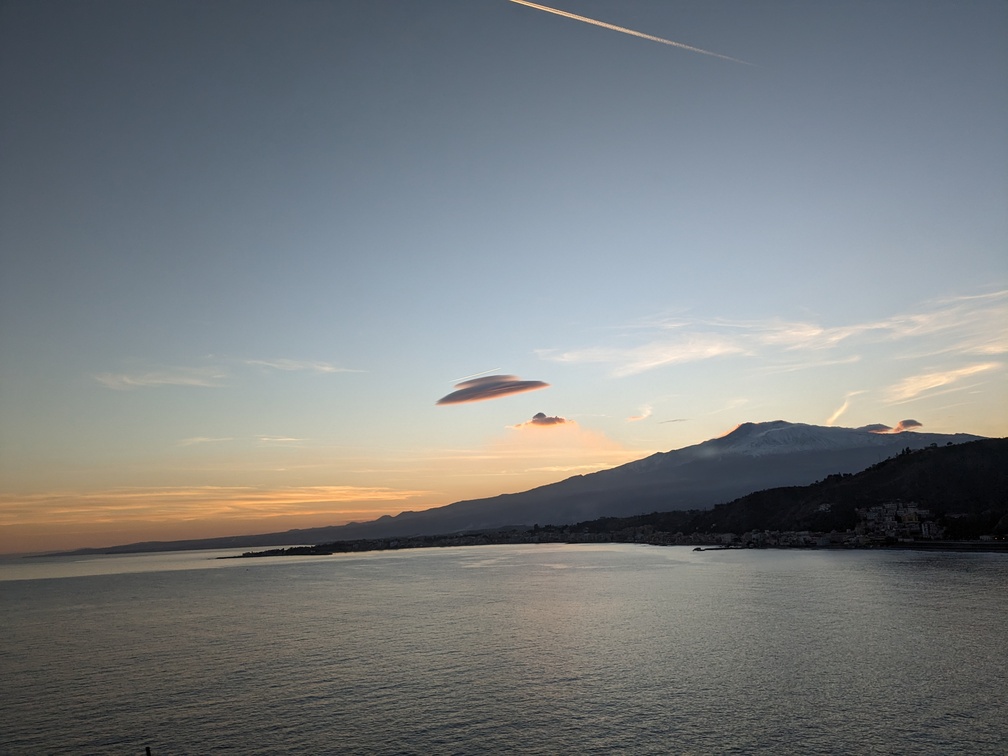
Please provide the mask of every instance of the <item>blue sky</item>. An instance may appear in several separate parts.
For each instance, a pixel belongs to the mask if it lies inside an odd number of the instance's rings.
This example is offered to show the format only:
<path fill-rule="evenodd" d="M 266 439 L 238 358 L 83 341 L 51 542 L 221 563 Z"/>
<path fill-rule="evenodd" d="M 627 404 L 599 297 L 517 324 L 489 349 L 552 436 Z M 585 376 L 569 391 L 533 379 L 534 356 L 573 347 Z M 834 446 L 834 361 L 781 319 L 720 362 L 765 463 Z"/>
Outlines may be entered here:
<path fill-rule="evenodd" d="M 555 8 L 752 63 L 747 65 L 672 47 L 503 0 L 312 2 L 8 2 L 0 4 L 0 522 L 0 551 L 274 530 L 344 522 L 525 488 L 705 440 L 745 421 L 776 420 L 856 426 L 916 419 L 927 431 L 1006 436 L 1008 320 L 1008 7 L 1002 2 L 756 3 L 568 0 Z M 459 383 L 498 374 L 550 385 L 477 403 L 436 404 Z M 529 423 L 538 412 L 567 422 Z"/>

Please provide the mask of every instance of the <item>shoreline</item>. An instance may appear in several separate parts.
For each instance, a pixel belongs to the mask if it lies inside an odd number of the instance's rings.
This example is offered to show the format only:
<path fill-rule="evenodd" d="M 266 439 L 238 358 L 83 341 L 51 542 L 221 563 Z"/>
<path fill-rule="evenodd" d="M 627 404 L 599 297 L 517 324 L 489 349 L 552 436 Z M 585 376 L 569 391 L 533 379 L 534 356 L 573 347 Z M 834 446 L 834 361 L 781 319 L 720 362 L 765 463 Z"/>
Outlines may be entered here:
<path fill-rule="evenodd" d="M 697 544 L 611 539 L 592 539 L 584 538 L 526 539 L 511 537 L 494 538 L 484 534 L 461 536 L 436 536 L 395 539 L 359 539 L 307 546 L 295 546 L 245 552 L 241 554 L 215 557 L 219 559 L 237 559 L 294 556 L 327 556 L 346 553 L 360 553 L 428 548 L 448 548 L 466 546 L 564 544 L 593 544 L 606 543 L 659 546 L 694 546 L 693 552 L 769 550 L 801 550 L 848 551 L 899 550 L 989 553 L 1008 553 L 1008 541 L 910 541 L 885 544 L 852 545 L 840 544 L 821 545 L 817 544 L 770 545 L 766 546 L 720 544 L 715 541 Z"/>

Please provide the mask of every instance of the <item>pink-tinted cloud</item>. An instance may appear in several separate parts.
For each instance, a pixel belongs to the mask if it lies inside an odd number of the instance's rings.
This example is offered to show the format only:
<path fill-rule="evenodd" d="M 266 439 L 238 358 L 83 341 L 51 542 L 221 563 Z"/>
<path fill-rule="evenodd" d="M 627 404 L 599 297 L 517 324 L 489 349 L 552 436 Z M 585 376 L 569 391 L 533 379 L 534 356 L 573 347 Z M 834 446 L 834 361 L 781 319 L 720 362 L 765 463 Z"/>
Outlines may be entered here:
<path fill-rule="evenodd" d="M 653 412 L 652 405 L 646 404 L 640 408 L 639 414 L 627 417 L 626 422 L 638 422 L 649 418 Z"/>
<path fill-rule="evenodd" d="M 520 428 L 533 426 L 546 427 L 566 424 L 574 422 L 558 416 L 547 416 L 544 412 L 539 412 L 530 420 L 511 427 L 516 428 Z"/>
<path fill-rule="evenodd" d="M 890 396 L 893 401 L 898 402 L 908 401 L 921 395 L 960 381 L 982 372 L 1003 368 L 1003 363 L 993 362 L 987 363 L 975 364 L 960 368 L 914 376 L 903 380 L 898 384 L 890 388 Z"/>
<path fill-rule="evenodd" d="M 492 375 L 465 381 L 457 384 L 454 391 L 438 400 L 437 405 L 467 403 L 500 398 L 508 395 L 546 388 L 550 384 L 540 381 L 520 380 L 517 376 L 507 375 Z"/>
<path fill-rule="evenodd" d="M 850 405 L 850 398 L 865 392 L 861 391 L 853 391 L 847 393 L 841 406 L 827 419 L 825 424 L 828 426 L 833 426 L 840 417 L 846 412 Z"/>
<path fill-rule="evenodd" d="M 909 431 L 924 426 L 918 421 L 913 419 L 906 419 L 898 422 L 897 426 L 893 428 L 880 424 L 865 427 L 872 432 L 878 434 L 896 434 Z"/>

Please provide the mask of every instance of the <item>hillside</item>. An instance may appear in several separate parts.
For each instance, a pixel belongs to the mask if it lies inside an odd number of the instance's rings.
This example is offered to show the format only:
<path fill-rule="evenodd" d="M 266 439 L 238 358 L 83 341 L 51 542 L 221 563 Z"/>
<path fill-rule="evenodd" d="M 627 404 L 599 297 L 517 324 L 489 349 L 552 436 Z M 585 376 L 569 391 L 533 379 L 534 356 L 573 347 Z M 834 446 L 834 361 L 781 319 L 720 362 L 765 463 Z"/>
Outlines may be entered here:
<path fill-rule="evenodd" d="M 798 487 L 780 487 L 755 492 L 705 511 L 655 513 L 639 517 L 602 519 L 578 524 L 588 529 L 613 531 L 633 526 L 646 525 L 666 532 L 746 532 L 755 530 L 820 531 L 853 529 L 858 521 L 856 510 L 895 501 L 912 502 L 930 511 L 945 529 L 947 538 L 974 538 L 984 534 L 1008 534 L 1008 439 L 987 439 L 963 444 L 903 451 L 856 474 L 833 474 L 811 485 Z"/>
<path fill-rule="evenodd" d="M 419 512 L 407 512 L 366 523 L 353 523 L 334 529 L 336 539 L 427 535 L 539 524 L 568 524 L 606 516 L 620 517 L 655 511 L 706 509 L 755 491 L 782 486 L 810 484 L 830 474 L 858 472 L 907 448 L 918 449 L 936 445 L 956 444 L 979 439 L 968 434 L 880 433 L 870 428 L 825 427 L 781 421 L 742 424 L 727 435 L 677 450 L 660 453 L 610 469 L 574 477 L 526 491 L 451 504 Z"/>
<path fill-rule="evenodd" d="M 264 534 L 172 542 L 157 542 L 81 550 L 72 553 L 110 553 L 294 545 L 357 539 L 413 537 L 543 525 L 566 525 L 607 517 L 627 517 L 649 512 L 705 510 L 757 491 L 786 486 L 804 486 L 832 475 L 854 474 L 898 454 L 903 450 L 962 444 L 980 438 L 969 434 L 883 433 L 875 425 L 863 428 L 826 427 L 782 421 L 742 424 L 724 436 L 587 475 L 580 475 L 522 492 L 458 502 L 422 511 L 408 511 L 367 522 Z"/>

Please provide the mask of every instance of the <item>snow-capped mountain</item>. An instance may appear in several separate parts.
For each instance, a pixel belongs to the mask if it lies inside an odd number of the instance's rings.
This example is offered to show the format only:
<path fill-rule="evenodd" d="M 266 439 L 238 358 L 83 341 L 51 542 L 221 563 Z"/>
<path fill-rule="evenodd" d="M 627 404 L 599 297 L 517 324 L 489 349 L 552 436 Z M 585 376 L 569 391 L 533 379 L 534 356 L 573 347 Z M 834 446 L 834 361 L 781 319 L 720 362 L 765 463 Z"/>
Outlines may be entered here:
<path fill-rule="evenodd" d="M 860 428 L 827 427 L 775 421 L 742 424 L 726 435 L 685 448 L 656 454 L 618 467 L 568 479 L 519 493 L 459 502 L 442 507 L 333 528 L 333 539 L 445 533 L 517 525 L 566 524 L 607 516 L 626 516 L 648 512 L 708 508 L 758 490 L 783 486 L 808 485 L 831 474 L 858 472 L 909 447 L 914 449 L 980 439 L 970 434 L 892 433 L 883 425 Z"/>
<path fill-rule="evenodd" d="M 880 447 L 891 445 L 891 440 L 878 433 L 858 429 L 816 426 L 775 421 L 760 424 L 744 423 L 724 437 L 706 442 L 702 447 L 724 454 L 732 453 L 758 456 L 813 451 L 846 450 L 863 446 Z"/>
<path fill-rule="evenodd" d="M 859 428 L 827 427 L 781 421 L 759 423 L 743 423 L 724 436 L 699 444 L 696 449 L 707 453 L 722 454 L 742 454 L 753 456 L 819 451 L 837 451 L 861 448 L 889 448 L 893 446 L 919 448 L 935 443 L 959 443 L 978 438 L 967 434 L 946 435 L 912 432 L 892 433 L 888 427 L 880 424 Z"/>
<path fill-rule="evenodd" d="M 742 424 L 726 435 L 677 450 L 660 453 L 611 469 L 578 476 L 527 491 L 456 503 L 420 512 L 406 512 L 368 522 L 249 536 L 151 544 L 131 544 L 101 551 L 148 551 L 184 548 L 213 548 L 320 543 L 348 539 L 430 535 L 513 526 L 568 524 L 605 517 L 621 517 L 660 511 L 708 509 L 751 493 L 777 487 L 808 485 L 836 473 L 855 473 L 905 450 L 980 440 L 974 435 L 897 432 L 883 424 L 859 428 L 825 427 L 777 421 Z M 902 421 L 900 428 L 920 425 L 914 421 Z"/>
<path fill-rule="evenodd" d="M 864 467 L 907 447 L 918 449 L 935 444 L 960 443 L 981 438 L 968 434 L 936 434 L 913 432 L 892 433 L 890 427 L 880 424 L 857 428 L 815 426 L 778 420 L 759 423 L 742 423 L 725 435 L 682 449 L 658 453 L 615 469 L 639 471 L 686 464 L 700 460 L 710 460 L 740 456 L 757 458 L 767 456 L 818 453 L 864 452 L 857 456 L 878 457 L 867 462 Z"/>

